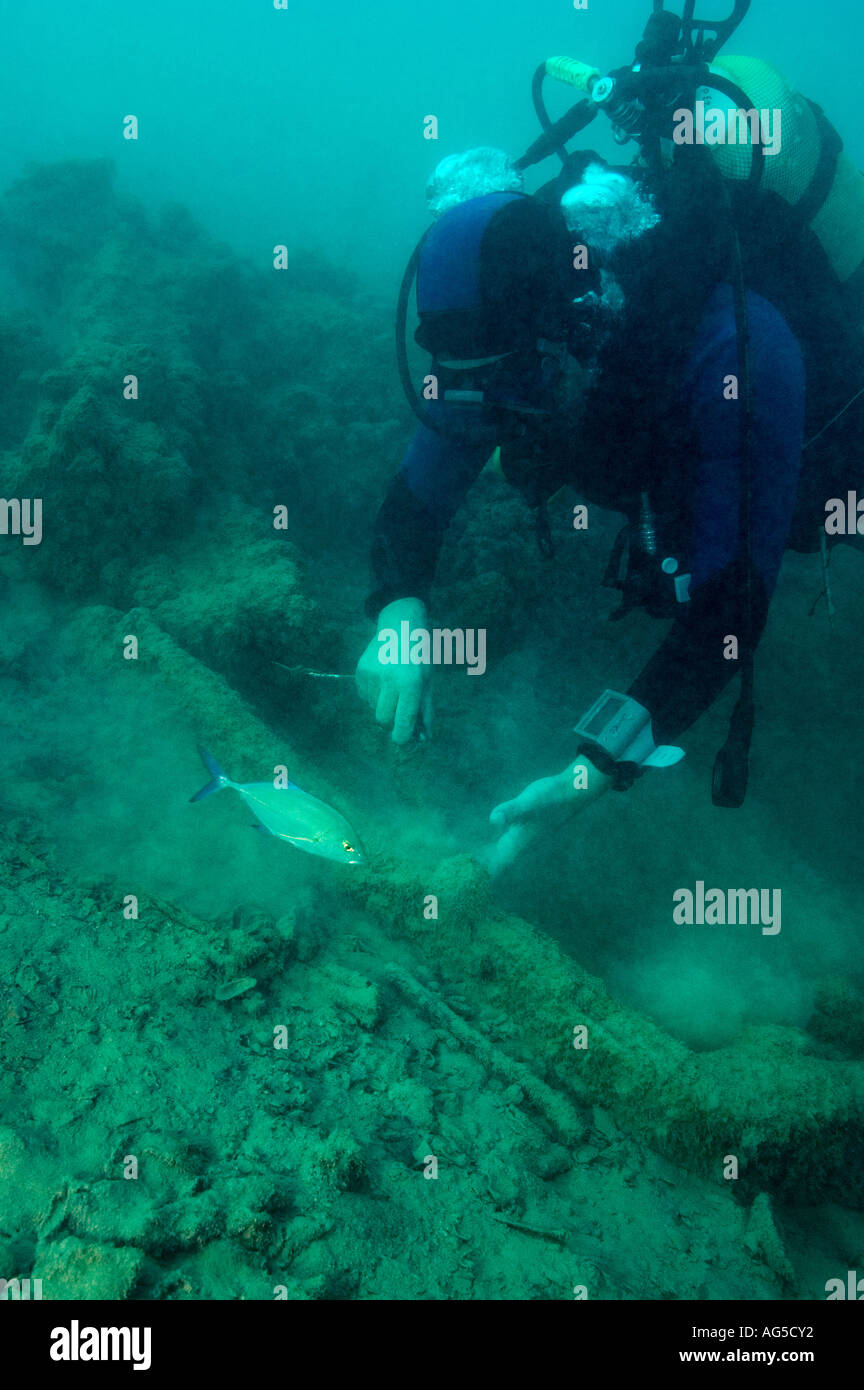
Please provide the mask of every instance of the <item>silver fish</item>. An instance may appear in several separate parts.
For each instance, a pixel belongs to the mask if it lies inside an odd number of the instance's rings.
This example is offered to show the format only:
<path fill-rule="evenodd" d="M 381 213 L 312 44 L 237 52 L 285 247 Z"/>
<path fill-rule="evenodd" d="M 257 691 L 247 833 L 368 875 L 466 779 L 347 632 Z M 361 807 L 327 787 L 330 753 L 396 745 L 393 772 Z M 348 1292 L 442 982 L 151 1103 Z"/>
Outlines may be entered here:
<path fill-rule="evenodd" d="M 233 782 L 209 753 L 199 745 L 199 754 L 212 779 L 189 800 L 196 802 L 225 788 L 235 789 L 246 801 L 259 823 L 256 828 L 282 839 L 308 853 L 340 862 L 353 864 L 366 862 L 362 846 L 345 818 L 333 808 L 290 782 L 282 788 L 271 782 L 240 784 Z"/>

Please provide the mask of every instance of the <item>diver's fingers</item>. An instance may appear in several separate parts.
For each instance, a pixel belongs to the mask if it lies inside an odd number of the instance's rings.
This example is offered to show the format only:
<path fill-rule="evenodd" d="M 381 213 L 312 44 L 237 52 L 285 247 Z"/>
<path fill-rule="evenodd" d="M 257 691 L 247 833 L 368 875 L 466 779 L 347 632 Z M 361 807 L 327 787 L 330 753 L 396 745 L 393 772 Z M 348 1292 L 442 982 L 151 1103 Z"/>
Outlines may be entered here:
<path fill-rule="evenodd" d="M 394 682 L 382 680 L 379 689 L 375 715 L 378 724 L 388 728 L 393 721 L 399 699 L 399 692 Z"/>
<path fill-rule="evenodd" d="M 511 825 L 497 841 L 484 853 L 482 861 L 493 878 L 510 866 L 536 837 L 539 832 L 536 826 L 523 823 Z"/>
<path fill-rule="evenodd" d="M 422 693 L 422 686 L 418 683 L 403 686 L 399 693 L 398 703 L 393 724 L 393 741 L 398 744 L 405 744 L 411 739 L 420 709 Z"/>
<path fill-rule="evenodd" d="M 357 664 L 355 672 L 355 683 L 360 698 L 374 710 L 378 701 L 382 685 L 383 670 L 377 660 L 377 651 L 372 651 L 367 647 Z"/>
<path fill-rule="evenodd" d="M 360 699 L 365 703 L 371 705 L 376 702 L 370 674 L 361 661 L 359 662 L 355 671 L 355 685 Z"/>
<path fill-rule="evenodd" d="M 503 828 L 519 817 L 518 816 L 517 809 L 519 798 L 497 805 L 492 811 L 489 818 L 491 824 L 498 828 Z"/>

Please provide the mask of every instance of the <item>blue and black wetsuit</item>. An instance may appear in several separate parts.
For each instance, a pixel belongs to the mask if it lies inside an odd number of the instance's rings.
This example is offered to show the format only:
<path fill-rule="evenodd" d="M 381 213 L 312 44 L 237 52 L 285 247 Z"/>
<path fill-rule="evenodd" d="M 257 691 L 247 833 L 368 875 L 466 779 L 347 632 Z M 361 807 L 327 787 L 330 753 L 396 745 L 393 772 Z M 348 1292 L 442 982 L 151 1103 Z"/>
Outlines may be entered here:
<path fill-rule="evenodd" d="M 741 666 L 724 657 L 724 639 L 731 633 L 742 639 L 746 630 L 740 523 L 740 404 L 723 387 L 739 370 L 732 288 L 721 282 L 707 299 L 670 403 L 684 444 L 676 476 L 664 478 L 666 500 L 674 498 L 673 530 L 690 574 L 689 601 L 677 603 L 671 629 L 627 692 L 650 711 L 656 742 L 674 742 L 701 715 Z M 762 632 L 795 512 L 805 424 L 806 375 L 802 351 L 785 318 L 766 299 L 749 292 L 750 368 L 754 409 L 751 550 L 753 566 L 753 643 Z M 366 605 L 371 617 L 394 598 L 414 596 L 427 602 L 445 530 L 490 455 L 489 442 L 459 442 L 420 426 L 380 509 L 375 528 L 372 557 L 375 588 Z M 572 485 L 592 502 L 591 488 L 580 477 L 575 446 Z M 643 423 L 624 416 L 618 438 L 639 435 Z M 648 440 L 656 458 L 664 457 L 665 442 Z M 606 497 L 602 505 L 627 507 Z"/>

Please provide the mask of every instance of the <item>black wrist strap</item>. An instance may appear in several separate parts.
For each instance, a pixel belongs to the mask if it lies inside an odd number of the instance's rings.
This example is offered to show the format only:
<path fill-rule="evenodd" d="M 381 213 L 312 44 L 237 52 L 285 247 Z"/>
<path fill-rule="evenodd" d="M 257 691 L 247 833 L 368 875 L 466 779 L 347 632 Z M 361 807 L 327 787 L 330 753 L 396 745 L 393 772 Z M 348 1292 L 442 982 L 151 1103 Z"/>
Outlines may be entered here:
<path fill-rule="evenodd" d="M 642 775 L 644 770 L 633 761 L 617 761 L 598 744 L 590 744 L 582 743 L 577 750 L 577 757 L 584 757 L 598 770 L 612 779 L 613 790 L 622 791 L 628 790 L 637 778 Z"/>

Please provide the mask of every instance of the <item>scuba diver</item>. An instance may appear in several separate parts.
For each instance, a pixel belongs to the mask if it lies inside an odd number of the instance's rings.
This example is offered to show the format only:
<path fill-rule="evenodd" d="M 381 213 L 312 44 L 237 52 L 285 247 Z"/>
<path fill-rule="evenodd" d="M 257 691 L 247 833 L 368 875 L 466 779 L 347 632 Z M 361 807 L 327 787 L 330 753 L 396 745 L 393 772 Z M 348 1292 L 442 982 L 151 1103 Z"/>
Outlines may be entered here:
<path fill-rule="evenodd" d="M 637 606 L 672 622 L 655 653 L 625 691 L 604 690 L 575 725 L 574 757 L 562 771 L 532 783 L 490 813 L 499 837 L 485 860 L 493 874 L 508 866 L 539 832 L 557 828 L 610 789 L 625 791 L 649 768 L 668 767 L 685 755 L 678 741 L 737 673 L 742 683 L 726 741 L 715 762 L 712 792 L 716 805 L 741 806 L 746 791 L 753 712 L 754 657 L 786 548 L 821 552 L 827 590 L 826 502 L 854 486 L 850 470 L 862 424 L 864 373 L 860 303 L 864 274 L 864 182 L 820 108 L 795 93 L 767 63 L 716 55 L 749 9 L 750 0 L 738 0 L 727 22 L 699 21 L 689 0 L 680 19 L 656 2 L 634 63 L 607 76 L 569 58 L 550 59 L 535 75 L 534 96 L 544 133 L 520 161 L 485 147 L 441 161 L 427 189 L 434 222 L 408 264 L 397 313 L 400 372 L 419 425 L 377 516 L 372 547 L 374 586 L 365 609 L 378 625 L 357 666 L 357 689 L 398 744 L 426 731 L 431 717 L 428 665 L 412 664 L 404 635 L 427 629 L 430 592 L 446 528 L 493 451 L 533 508 L 542 551 L 551 549 L 545 504 L 567 482 L 587 502 L 626 517 L 604 579 L 623 593 L 617 617 Z M 618 141 L 637 140 L 639 157 L 627 168 L 613 168 L 592 151 L 568 152 L 566 142 L 603 111 L 612 119 Z M 420 396 L 411 380 L 404 341 L 408 300 L 416 278 L 419 325 L 414 339 L 433 359 Z M 554 124 L 541 98 L 547 75 L 567 81 L 584 96 Z M 523 170 L 553 154 L 561 158 L 561 173 L 530 197 L 523 190 Z M 399 663 L 382 663 L 378 632 L 403 633 Z M 709 137 L 748 111 L 757 119 L 738 123 L 739 143 Z M 690 114 L 691 139 L 680 139 L 682 113 Z M 777 140 L 761 142 L 770 111 Z"/>

